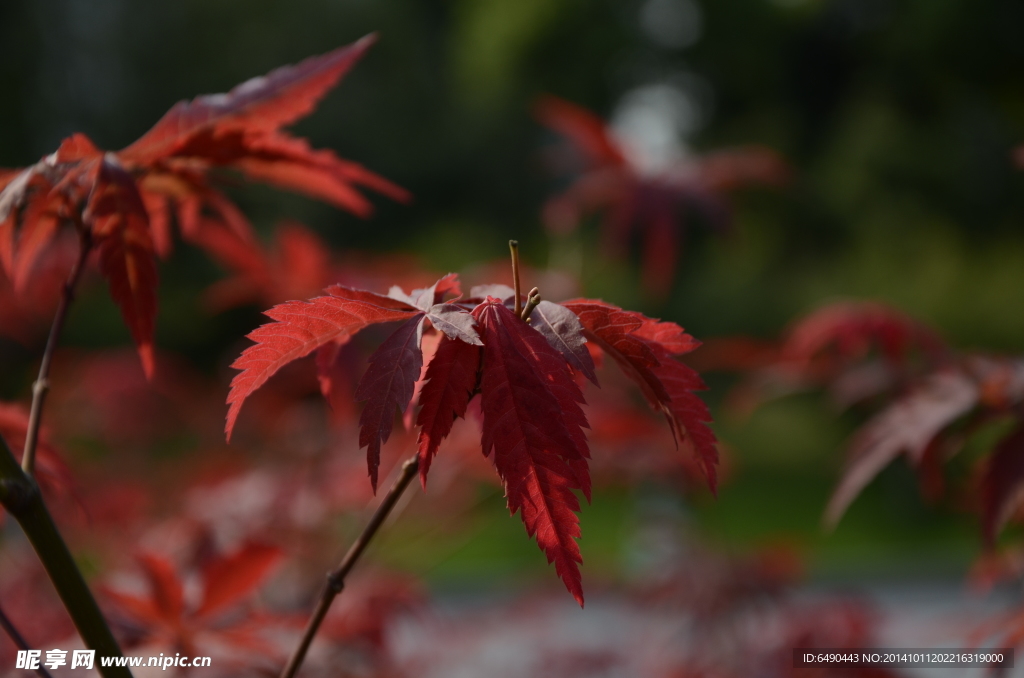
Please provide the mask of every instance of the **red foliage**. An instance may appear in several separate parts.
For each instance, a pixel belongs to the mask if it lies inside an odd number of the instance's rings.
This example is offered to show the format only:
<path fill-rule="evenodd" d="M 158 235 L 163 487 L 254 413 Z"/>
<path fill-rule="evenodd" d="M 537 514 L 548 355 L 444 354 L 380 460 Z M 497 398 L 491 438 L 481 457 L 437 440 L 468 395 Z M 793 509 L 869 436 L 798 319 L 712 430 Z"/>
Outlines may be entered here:
<path fill-rule="evenodd" d="M 250 623 L 253 619 L 252 613 L 229 614 L 256 591 L 273 571 L 283 554 L 275 547 L 249 541 L 233 552 L 210 559 L 200 573 L 201 595 L 197 603 L 186 601 L 184 582 L 174 565 L 162 556 L 146 553 L 137 556 L 137 560 L 148 584 L 146 596 L 105 587 L 102 592 L 126 618 L 139 627 L 141 633 L 140 642 L 149 642 L 178 649 L 185 654 L 197 655 L 197 646 L 213 636 L 224 642 L 257 651 L 266 649 L 257 630 Z"/>
<path fill-rule="evenodd" d="M 564 303 L 566 307 L 578 316 L 585 330 L 584 335 L 607 353 L 640 388 L 652 408 L 664 414 L 676 439 L 677 445 L 681 444 L 699 460 L 712 490 L 716 488 L 717 449 L 714 437 L 707 425 L 712 419 L 707 407 L 693 392 L 704 388 L 703 381 L 693 369 L 673 358 L 696 349 L 699 343 L 675 324 L 653 320 L 635 312 L 630 312 L 600 301 L 577 300 Z"/>
<path fill-rule="evenodd" d="M 652 293 L 666 294 L 671 283 L 687 220 L 696 212 L 711 227 L 724 228 L 730 224 L 730 210 L 725 198 L 727 193 L 748 184 L 782 185 L 788 178 L 788 169 L 776 153 L 764 147 L 749 147 L 715 153 L 675 166 L 655 175 L 645 173 L 632 164 L 609 128 L 594 114 L 574 104 L 552 96 L 541 98 L 536 107 L 536 116 L 546 126 L 567 138 L 582 159 L 583 170 L 566 191 L 548 201 L 543 210 L 544 221 L 554 232 L 575 229 L 583 217 L 595 212 L 604 214 L 605 236 L 609 252 L 617 254 L 627 251 L 632 230 L 642 231 L 644 243 L 644 284 Z"/>
<path fill-rule="evenodd" d="M 356 187 L 366 187 L 397 200 L 408 200 L 407 192 L 356 164 L 341 159 L 329 150 L 316 150 L 279 129 L 310 113 L 325 93 L 346 73 L 372 43 L 372 35 L 354 44 L 247 81 L 225 94 L 199 96 L 190 102 L 179 102 L 136 142 L 118 152 L 103 152 L 81 133 L 65 139 L 57 151 L 24 170 L 0 172 L 0 262 L 18 288 L 24 288 L 41 253 L 45 251 L 64 222 L 69 222 L 99 250 L 99 265 L 135 341 L 148 376 L 152 373 L 157 278 L 155 256 L 169 254 L 171 215 L 175 217 L 182 237 L 220 256 L 251 257 L 255 250 L 250 226 L 235 206 L 210 185 L 210 172 L 218 167 L 236 170 L 248 178 L 307 194 L 364 217 L 373 209 Z"/>
<path fill-rule="evenodd" d="M 755 403 L 768 396 L 812 388 L 826 388 L 842 406 L 877 399 L 883 406 L 850 438 L 845 468 L 825 512 L 825 523 L 834 527 L 853 500 L 876 475 L 902 453 L 918 472 L 925 493 L 934 497 L 943 491 L 941 464 L 957 453 L 971 433 L 986 423 L 1008 418 L 1019 425 L 1000 441 L 984 461 L 977 492 L 980 497 L 983 536 L 990 545 L 1024 499 L 1024 466 L 1021 462 L 1021 405 L 1024 401 L 1024 363 L 1020 359 L 954 352 L 934 330 L 897 310 L 874 302 L 844 302 L 827 306 L 796 322 L 768 359 L 738 388 L 733 400 Z M 749 345 L 735 343 L 737 362 L 742 364 L 749 353 Z"/>
<path fill-rule="evenodd" d="M 900 391 L 925 372 L 943 365 L 952 359 L 952 352 L 934 330 L 897 309 L 875 302 L 842 301 L 827 305 L 797 320 L 784 334 L 778 344 L 772 347 L 750 340 L 731 338 L 728 344 L 717 341 L 717 354 L 711 358 L 718 369 L 751 370 L 753 374 L 730 395 L 733 406 L 741 410 L 752 409 L 764 399 L 807 389 L 826 388 L 838 405 L 847 406 L 887 392 Z"/>
<path fill-rule="evenodd" d="M 0 261 L 0 336 L 12 339 L 25 345 L 32 345 L 50 327 L 68 272 L 76 258 L 75 252 L 76 246 L 66 238 L 57 237 L 47 250 L 41 253 L 33 269 L 32 284 L 18 289 L 7 273 L 13 267 Z"/>
<path fill-rule="evenodd" d="M 579 300 L 560 305 L 542 302 L 525 322 L 512 312 L 514 291 L 501 285 L 472 288 L 470 298 L 444 303 L 445 294 L 461 292 L 457 280 L 450 274 L 430 287 L 407 293 L 394 286 L 386 296 L 336 285 L 311 301 L 289 301 L 265 312 L 273 321 L 248 335 L 256 344 L 246 349 L 232 366 L 242 371 L 232 380 L 226 431 L 230 435 L 243 402 L 281 367 L 316 350 L 328 351 L 370 324 L 400 320 L 404 323 L 376 350 L 357 389 L 356 398 L 368 401 L 360 418 L 360 447 L 366 447 L 371 485 L 376 486 L 381 446 L 390 436 L 396 412 L 404 413 L 410 405 L 423 362 L 421 341 L 425 321 L 445 335 L 427 366 L 420 395 L 419 446 L 423 482 L 442 439 L 451 431 L 451 422 L 464 414 L 474 393 L 481 392 L 483 453 L 491 457 L 505 488 L 509 509 L 520 516 L 574 597 L 582 604 L 579 570 L 577 500 L 572 490 L 591 496 L 583 394 L 573 376 L 577 370 L 597 382 L 587 340 L 603 347 L 640 386 L 653 408 L 664 413 L 677 439 L 698 457 L 713 490 L 717 456 L 707 408 L 692 392 L 704 387 L 695 371 L 673 359 L 699 345 L 679 327 L 597 301 Z"/>
<path fill-rule="evenodd" d="M 216 312 L 248 304 L 273 305 L 287 300 L 312 296 L 327 285 L 332 276 L 327 246 L 311 231 L 297 222 L 287 222 L 276 227 L 274 248 L 266 251 L 255 242 L 242 243 L 223 230 L 211 231 L 204 241 L 207 252 L 233 274 L 230 278 L 217 282 L 205 292 L 204 297 L 207 307 Z"/>

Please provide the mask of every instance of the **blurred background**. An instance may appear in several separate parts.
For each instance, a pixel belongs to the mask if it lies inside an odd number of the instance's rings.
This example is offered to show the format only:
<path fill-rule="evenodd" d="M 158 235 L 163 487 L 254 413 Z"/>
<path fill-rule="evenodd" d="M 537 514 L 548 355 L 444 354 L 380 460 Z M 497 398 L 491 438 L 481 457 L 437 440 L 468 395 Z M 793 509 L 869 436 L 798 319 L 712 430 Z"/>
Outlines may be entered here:
<path fill-rule="evenodd" d="M 294 132 L 386 176 L 415 195 L 409 206 L 375 198 L 376 215 L 364 221 L 323 204 L 257 185 L 225 184 L 270 247 L 281 219 L 297 219 L 333 250 L 342 270 L 357 270 L 381 292 L 390 285 L 388 271 L 458 272 L 478 283 L 506 265 L 508 238 L 519 238 L 530 270 L 566 294 L 596 297 L 678 323 L 701 340 L 738 335 L 773 340 L 797 317 L 836 299 L 880 299 L 933 326 L 955 347 L 1017 354 L 1024 345 L 1024 174 L 1014 161 L 1014 148 L 1024 142 L 1024 4 L 1011 0 L 393 0 L 203 1 L 133 3 L 122 0 L 8 0 L 0 6 L 0 167 L 22 167 L 51 152 L 71 133 L 81 130 L 106 149 L 124 148 L 179 99 L 225 90 L 246 79 L 378 31 L 379 44 Z M 865 416 L 837 410 L 817 393 L 778 399 L 742 416 L 724 405 L 736 377 L 711 371 L 707 393 L 726 461 L 717 499 L 694 483 L 674 485 L 647 478 L 601 486 L 582 514 L 584 581 L 613 585 L 658 562 L 679 562 L 694 545 L 741 558 L 782 548 L 799 562 L 807 590 L 867 591 L 892 602 L 921 592 L 926 605 L 960 605 L 964 578 L 982 548 L 975 513 L 955 497 L 931 505 L 922 498 L 913 474 L 901 460 L 881 472 L 831 534 L 821 528 L 821 514 L 839 475 L 844 441 Z M 729 190 L 727 219 L 690 219 L 667 285 L 655 291 L 643 283 L 648 260 L 638 231 L 609 248 L 600 216 L 591 215 L 570 232 L 545 225 L 541 208 L 570 183 L 551 156 L 564 139 L 537 120 L 535 105 L 543 94 L 571 101 L 607 121 L 641 174 L 675 163 L 685 165 L 722 149 L 756 146 L 772 150 L 787 163 L 786 178 Z M 550 585 L 555 578 L 516 520 L 508 519 L 499 488 L 483 484 L 451 533 L 436 535 L 404 514 L 373 553 L 377 562 L 414 576 L 449 603 L 539 581 Z M 184 244 L 162 264 L 157 346 L 207 387 L 217 420 L 233 360 L 268 304 L 254 303 L 213 314 L 206 290 L 226 272 Z M 75 473 L 90 477 L 114 463 L 123 474 L 177 467 L 216 474 L 196 454 L 197 437 L 171 429 L 140 444 L 127 466 L 119 443 L 54 416 L 49 423 Z M 131 340 L 98 277 L 85 289 L 71 314 L 62 345 L 69 366 L 81 355 L 113 355 Z M 0 399 L 25 402 L 42 347 L 42 334 L 18 337 L 0 337 Z M 54 374 L 55 396 L 89 382 L 69 367 Z M 306 398 L 295 421 L 323 420 L 325 405 Z M 278 449 L 244 463 L 280 463 L 287 453 Z M 211 456 L 241 466 L 239 451 L 220 450 Z M 331 454 L 361 459 L 354 446 Z M 970 473 L 969 459 L 949 472 Z M 672 448 L 665 435 L 650 445 Z"/>

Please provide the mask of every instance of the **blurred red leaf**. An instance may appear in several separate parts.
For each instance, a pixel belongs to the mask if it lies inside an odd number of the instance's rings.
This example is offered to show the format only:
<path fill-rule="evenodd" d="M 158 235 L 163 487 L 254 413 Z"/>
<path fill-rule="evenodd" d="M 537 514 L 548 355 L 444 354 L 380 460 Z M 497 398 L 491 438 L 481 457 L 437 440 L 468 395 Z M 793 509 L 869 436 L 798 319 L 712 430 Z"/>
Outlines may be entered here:
<path fill-rule="evenodd" d="M 878 414 L 858 430 L 848 448 L 849 461 L 825 511 L 825 523 L 832 527 L 836 525 L 851 502 L 874 477 L 900 453 L 905 453 L 915 466 L 922 461 L 927 446 L 949 424 L 972 409 L 978 401 L 978 390 L 974 382 L 961 372 L 948 371 L 932 374 L 922 384 Z"/>
<path fill-rule="evenodd" d="M 627 251 L 631 234 L 635 230 L 643 233 L 643 283 L 649 291 L 663 296 L 670 289 L 688 218 L 695 213 L 712 228 L 726 228 L 732 220 L 726 194 L 745 185 L 782 185 L 788 181 L 789 170 L 779 155 L 768 148 L 756 146 L 720 151 L 695 160 L 680 161 L 656 173 L 634 165 L 612 131 L 594 114 L 570 102 L 546 95 L 535 106 L 535 115 L 541 123 L 568 139 L 582 157 L 583 167 L 571 185 L 562 193 L 548 200 L 543 210 L 544 221 L 551 231 L 562 232 L 575 229 L 585 215 L 603 213 L 606 249 L 616 257 Z"/>
<path fill-rule="evenodd" d="M 170 644 L 191 654 L 196 652 L 195 642 L 201 635 L 214 635 L 232 644 L 251 649 L 270 649 L 256 642 L 251 625 L 252 615 L 245 613 L 233 616 L 225 621 L 221 619 L 223 613 L 238 606 L 264 583 L 280 560 L 282 552 L 275 547 L 247 541 L 233 552 L 214 556 L 200 573 L 203 596 L 197 607 L 186 603 L 182 576 L 172 562 L 160 555 L 144 553 L 137 556 L 137 561 L 147 580 L 147 592 L 144 596 L 107 587 L 101 589 L 106 598 L 117 608 L 142 626 L 146 637 Z M 258 626 L 266 629 L 267 623 Z"/>
<path fill-rule="evenodd" d="M 74 483 L 69 470 L 56 450 L 48 441 L 48 436 L 44 430 L 37 445 L 36 454 L 35 476 L 43 492 L 58 497 L 69 494 Z M 0 435 L 16 459 L 20 462 L 23 454 L 29 419 L 29 414 L 26 409 L 18 405 L 0 402 Z"/>
<path fill-rule="evenodd" d="M 233 553 L 225 557 L 217 559 L 208 564 L 203 573 L 204 590 L 200 606 L 195 612 L 195 617 L 205 617 L 212 616 L 237 603 L 250 595 L 261 585 L 268 575 L 278 564 L 284 553 L 278 548 L 264 544 L 249 542 Z"/>
<path fill-rule="evenodd" d="M 161 619 L 173 624 L 180 618 L 184 610 L 183 587 L 172 564 L 161 557 L 149 554 L 140 554 L 137 559 L 148 580 L 153 607 Z"/>
<path fill-rule="evenodd" d="M 997 535 L 1024 499 L 1024 425 L 1020 425 L 1000 441 L 988 458 L 980 489 L 983 515 L 982 533 L 990 545 L 994 543 Z"/>
<path fill-rule="evenodd" d="M 119 152 L 105 153 L 80 133 L 65 139 L 57 152 L 22 170 L 0 172 L 0 262 L 20 289 L 25 289 L 37 259 L 53 239 L 61 223 L 71 223 L 100 250 L 99 266 L 139 349 L 147 374 L 151 374 L 157 279 L 155 257 L 170 252 L 170 216 L 175 214 L 182 236 L 219 257 L 246 261 L 249 273 L 265 267 L 248 223 L 236 206 L 209 185 L 209 173 L 218 166 L 234 169 L 246 176 L 324 200 L 365 218 L 373 209 L 356 187 L 365 187 L 400 201 L 410 198 L 404 190 L 356 164 L 340 159 L 329 150 L 314 150 L 304 140 L 292 137 L 279 129 L 311 112 L 322 96 L 347 72 L 373 42 L 371 35 L 354 44 L 250 80 L 224 94 L 208 95 L 174 105 L 143 137 Z"/>
<path fill-rule="evenodd" d="M 826 387 L 836 404 L 845 407 L 887 392 L 899 391 L 918 377 L 953 361 L 953 353 L 935 330 L 899 310 L 877 302 L 841 301 L 824 306 L 795 321 L 773 350 L 763 343 L 733 339 L 724 353 L 719 349 L 721 364 L 710 367 L 750 372 L 730 396 L 733 406 L 744 412 L 750 411 L 765 400 L 808 389 Z"/>
<path fill-rule="evenodd" d="M 154 247 L 148 227 L 148 215 L 133 178 L 124 170 L 104 161 L 98 169 L 99 177 L 89 198 L 87 209 L 93 223 L 92 234 L 99 241 L 100 271 L 109 281 L 111 296 L 118 305 L 136 343 L 146 376 L 152 378 L 154 369 L 153 336 L 157 302 L 156 297 L 157 276 Z"/>

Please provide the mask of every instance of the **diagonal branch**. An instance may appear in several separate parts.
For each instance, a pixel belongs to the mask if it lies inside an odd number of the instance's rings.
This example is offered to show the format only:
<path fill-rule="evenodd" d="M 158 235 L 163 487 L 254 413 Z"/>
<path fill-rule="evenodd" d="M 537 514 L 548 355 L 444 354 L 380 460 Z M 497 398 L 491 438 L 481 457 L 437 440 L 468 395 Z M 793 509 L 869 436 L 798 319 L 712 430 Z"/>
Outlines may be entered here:
<path fill-rule="evenodd" d="M 95 650 L 98 657 L 121 657 L 121 651 L 79 569 L 43 501 L 35 480 L 23 471 L 4 441 L 0 437 L 0 503 L 19 523 L 37 554 L 86 646 Z M 98 670 L 104 678 L 131 678 L 131 672 L 124 666 L 104 666 L 100 663 Z"/>
<path fill-rule="evenodd" d="M 317 604 L 298 645 L 282 673 L 280 678 L 293 678 L 301 666 L 308 650 L 334 599 L 344 588 L 345 578 L 354 566 L 403 493 L 418 472 L 419 456 L 417 455 L 404 462 L 399 476 L 380 504 L 363 530 L 339 564 L 338 568 L 328 574 L 326 583 Z"/>
<path fill-rule="evenodd" d="M 18 648 L 21 650 L 27 650 L 32 649 L 24 638 L 13 624 L 1 607 L 0 610 L 0 625 Z M 35 670 L 37 674 L 43 678 L 52 678 L 51 674 L 44 666 L 40 665 Z"/>
<path fill-rule="evenodd" d="M 65 283 L 43 355 L 38 376 L 31 389 L 33 394 L 25 443 L 22 459 L 22 468 L 30 477 L 34 471 L 35 454 L 37 446 L 44 402 L 49 389 L 49 373 L 53 355 L 68 312 L 92 246 L 92 239 L 87 229 L 79 227 L 80 245 L 79 255 Z"/>

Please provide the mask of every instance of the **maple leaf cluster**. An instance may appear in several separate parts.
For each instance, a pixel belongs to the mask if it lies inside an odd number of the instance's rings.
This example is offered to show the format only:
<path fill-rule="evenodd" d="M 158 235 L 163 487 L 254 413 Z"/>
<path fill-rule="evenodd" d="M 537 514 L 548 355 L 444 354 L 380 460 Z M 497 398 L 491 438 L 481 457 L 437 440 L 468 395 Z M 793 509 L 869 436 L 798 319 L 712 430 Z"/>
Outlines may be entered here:
<path fill-rule="evenodd" d="M 265 312 L 273 321 L 247 335 L 255 342 L 232 365 L 240 371 L 232 380 L 225 431 L 230 438 L 243 402 L 285 365 L 316 352 L 316 365 L 323 379 L 325 396 L 331 397 L 329 374 L 340 349 L 358 331 L 378 323 L 401 322 L 369 359 L 368 367 L 356 388 L 356 399 L 367 402 L 359 419 L 359 446 L 366 447 L 370 484 L 376 488 L 381 447 L 392 433 L 396 413 L 407 412 L 416 392 L 421 409 L 417 413 L 419 470 L 424 487 L 431 464 L 456 419 L 465 416 L 473 396 L 480 394 L 483 454 L 490 457 L 503 484 L 511 514 L 518 513 L 573 596 L 583 604 L 581 588 L 577 489 L 589 500 L 591 492 L 584 400 L 578 377 L 597 383 L 593 354 L 609 355 L 639 387 L 652 407 L 664 414 L 678 442 L 697 457 L 711 488 L 715 488 L 717 453 L 707 408 L 694 392 L 705 387 L 697 372 L 675 359 L 700 345 L 675 323 L 662 322 L 600 301 L 580 299 L 558 304 L 546 301 L 527 306 L 528 317 L 516 316 L 515 291 L 503 285 L 475 287 L 464 300 L 457 277 L 449 274 L 430 287 L 407 293 L 395 286 L 386 295 L 335 285 L 309 301 L 288 301 Z M 437 337 L 436 347 L 424 366 L 424 333 L 428 330 Z"/>
<path fill-rule="evenodd" d="M 725 196 L 744 185 L 781 186 L 788 180 L 789 170 L 778 154 L 764 147 L 752 146 L 720 151 L 692 160 L 681 161 L 658 173 L 646 172 L 632 163 L 620 142 L 600 118 L 582 107 L 553 96 L 546 96 L 538 102 L 535 112 L 542 124 L 569 140 L 582 167 L 567 189 L 547 201 L 542 212 L 544 222 L 552 231 L 563 232 L 577 228 L 583 218 L 596 212 L 603 215 L 607 252 L 617 256 L 628 251 L 632 233 L 641 232 L 643 241 L 643 283 L 648 290 L 662 296 L 669 291 L 688 222 L 694 216 L 715 229 L 726 229 L 731 223 L 731 211 Z"/>
<path fill-rule="evenodd" d="M 318 102 L 367 50 L 375 38 L 369 36 L 353 44 L 248 81 L 223 94 L 206 95 L 176 104 L 144 135 L 121 151 L 105 152 L 80 133 L 63 140 L 57 151 L 25 169 L 0 171 L 0 264 L 17 290 L 24 292 L 40 260 L 65 224 L 72 224 L 80 234 L 83 256 L 94 247 L 98 252 L 98 265 L 134 339 L 147 374 L 152 374 L 157 280 L 156 258 L 169 256 L 172 248 L 172 220 L 184 240 L 222 256 L 229 252 L 241 257 L 255 247 L 255 236 L 244 214 L 209 181 L 215 169 L 233 170 L 248 179 L 267 183 L 320 199 L 359 216 L 369 216 L 373 207 L 358 190 L 363 187 L 400 201 L 408 200 L 407 191 L 329 150 L 318 150 L 281 129 L 310 113 Z"/>
<path fill-rule="evenodd" d="M 764 399 L 804 390 L 825 388 L 840 407 L 862 404 L 875 412 L 852 436 L 846 449 L 846 465 L 825 512 L 826 523 L 835 526 L 851 503 L 881 470 L 902 454 L 917 471 L 926 496 L 937 498 L 944 490 L 942 466 L 963 449 L 971 434 L 988 423 L 1004 421 L 1014 425 L 982 461 L 974 495 L 982 516 L 982 533 L 990 546 L 1024 499 L 1024 419 L 1020 414 L 1024 399 L 1024 361 L 1017 357 L 955 351 L 931 328 L 900 311 L 875 302 L 839 302 L 820 309 L 795 322 L 775 348 L 755 347 L 759 362 L 732 396 L 747 409 Z M 750 364 L 751 344 L 730 341 L 711 361 L 720 366 Z"/>
<path fill-rule="evenodd" d="M 108 586 L 102 591 L 124 618 L 124 623 L 138 643 L 173 648 L 187 655 L 195 656 L 204 652 L 198 646 L 220 643 L 241 648 L 249 652 L 265 650 L 266 644 L 260 633 L 268 620 L 246 611 L 233 614 L 233 610 L 265 581 L 284 555 L 279 548 L 255 542 L 247 542 L 228 554 L 219 554 L 209 559 L 200 570 L 201 595 L 196 603 L 187 600 L 182 575 L 166 557 L 153 553 L 141 552 L 135 556 L 146 581 L 146 594 L 131 593 Z"/>

